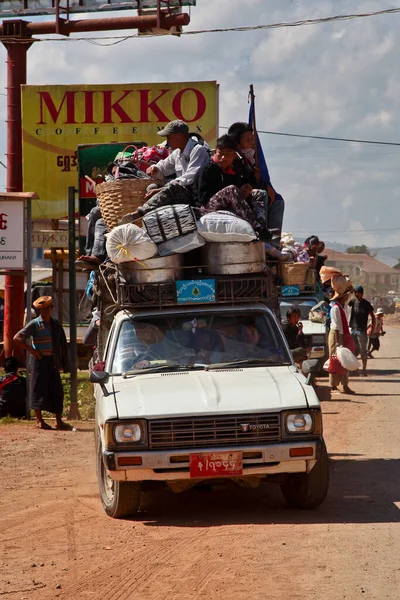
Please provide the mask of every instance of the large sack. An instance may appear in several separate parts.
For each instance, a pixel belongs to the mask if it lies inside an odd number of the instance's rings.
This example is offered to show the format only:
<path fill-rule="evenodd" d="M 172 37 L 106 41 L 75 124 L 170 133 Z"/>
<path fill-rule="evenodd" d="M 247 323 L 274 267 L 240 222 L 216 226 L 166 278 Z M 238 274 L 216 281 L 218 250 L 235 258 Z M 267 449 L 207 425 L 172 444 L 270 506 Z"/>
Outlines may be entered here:
<path fill-rule="evenodd" d="M 157 254 L 157 246 L 142 229 L 132 223 L 128 223 L 116 227 L 106 234 L 106 249 L 109 257 L 112 262 L 117 264 L 135 260 L 145 260 L 151 258 Z"/>
<path fill-rule="evenodd" d="M 246 221 L 227 211 L 219 211 L 206 214 L 200 219 L 201 226 L 200 227 L 201 235 L 209 242 L 251 242 L 258 238 L 251 225 Z"/>

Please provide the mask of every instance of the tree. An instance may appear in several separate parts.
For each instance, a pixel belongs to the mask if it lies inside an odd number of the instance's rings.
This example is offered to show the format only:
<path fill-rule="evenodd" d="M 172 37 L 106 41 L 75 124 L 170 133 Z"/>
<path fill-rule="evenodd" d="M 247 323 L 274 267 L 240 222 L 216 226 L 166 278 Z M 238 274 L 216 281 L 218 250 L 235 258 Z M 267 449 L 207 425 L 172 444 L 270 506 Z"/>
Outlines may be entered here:
<path fill-rule="evenodd" d="M 371 256 L 371 253 L 366 245 L 358 245 L 347 248 L 345 252 L 349 254 L 366 254 L 370 256 Z"/>
<path fill-rule="evenodd" d="M 395 268 L 393 269 L 400 270 L 400 258 L 396 259 L 398 260 L 398 263 L 392 267 Z"/>

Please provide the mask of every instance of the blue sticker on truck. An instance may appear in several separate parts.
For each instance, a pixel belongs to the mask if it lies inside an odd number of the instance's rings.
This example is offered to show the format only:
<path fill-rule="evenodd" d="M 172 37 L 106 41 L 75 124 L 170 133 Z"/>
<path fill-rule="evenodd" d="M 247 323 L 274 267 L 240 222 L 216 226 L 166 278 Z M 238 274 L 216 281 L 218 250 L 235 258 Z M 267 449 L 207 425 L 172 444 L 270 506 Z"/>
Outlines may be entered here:
<path fill-rule="evenodd" d="M 176 281 L 176 286 L 177 300 L 178 304 L 199 303 L 211 303 L 216 302 L 216 284 L 214 279 L 204 279 L 202 280 L 180 280 Z"/>
<path fill-rule="evenodd" d="M 298 296 L 300 293 L 300 287 L 297 285 L 287 286 L 289 285 L 285 285 L 283 286 L 282 287 L 282 297 Z"/>

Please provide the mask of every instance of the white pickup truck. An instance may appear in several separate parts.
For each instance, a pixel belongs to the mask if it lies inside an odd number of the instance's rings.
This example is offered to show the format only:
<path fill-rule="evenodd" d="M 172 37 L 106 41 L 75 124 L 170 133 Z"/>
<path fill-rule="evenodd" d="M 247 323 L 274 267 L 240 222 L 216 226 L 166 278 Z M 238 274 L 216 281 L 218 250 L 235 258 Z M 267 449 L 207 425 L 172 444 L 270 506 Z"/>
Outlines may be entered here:
<path fill-rule="evenodd" d="M 321 408 L 314 389 L 294 364 L 277 318 L 264 302 L 241 302 L 180 304 L 163 307 L 125 307 L 114 318 L 103 353 L 103 370 L 91 371 L 91 381 L 95 383 L 97 475 L 101 500 L 107 514 L 116 519 L 139 511 L 142 491 L 147 482 L 161 482 L 176 492 L 182 492 L 200 483 L 217 484 L 230 479 L 239 485 L 255 487 L 266 480 L 280 485 L 285 499 L 293 507 L 312 508 L 322 503 L 327 493 L 329 478 L 328 459 L 323 437 Z"/>

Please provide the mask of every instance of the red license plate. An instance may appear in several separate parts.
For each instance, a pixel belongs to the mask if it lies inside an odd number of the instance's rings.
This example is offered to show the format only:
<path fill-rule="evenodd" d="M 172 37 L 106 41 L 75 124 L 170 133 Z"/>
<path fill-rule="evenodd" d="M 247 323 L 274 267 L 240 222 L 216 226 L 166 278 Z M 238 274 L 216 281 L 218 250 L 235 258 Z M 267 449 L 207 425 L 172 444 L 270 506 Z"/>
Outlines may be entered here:
<path fill-rule="evenodd" d="M 218 453 L 206 453 L 190 454 L 190 478 L 226 477 L 237 476 L 242 475 L 243 471 L 242 462 L 242 452 L 222 452 Z"/>

